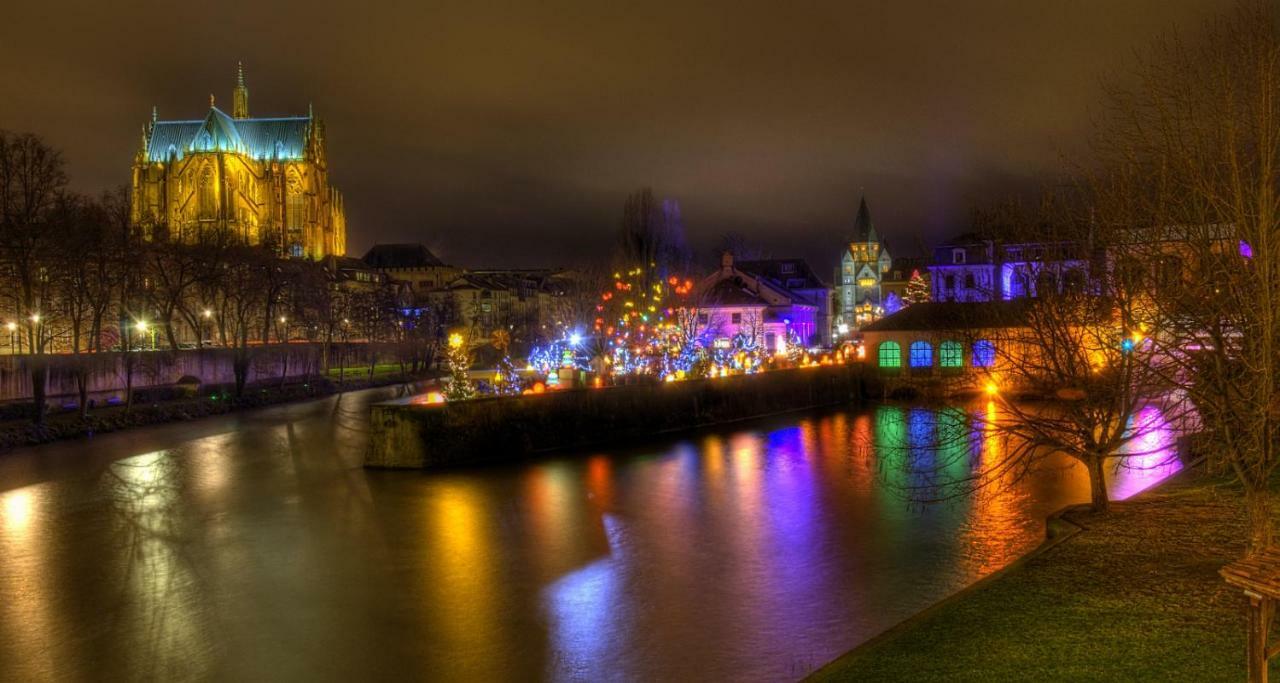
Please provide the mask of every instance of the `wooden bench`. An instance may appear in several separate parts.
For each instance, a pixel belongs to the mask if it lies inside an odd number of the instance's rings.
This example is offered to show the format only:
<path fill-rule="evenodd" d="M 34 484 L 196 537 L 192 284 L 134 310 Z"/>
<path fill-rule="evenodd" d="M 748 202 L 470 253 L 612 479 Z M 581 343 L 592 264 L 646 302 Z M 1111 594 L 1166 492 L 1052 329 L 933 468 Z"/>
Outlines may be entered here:
<path fill-rule="evenodd" d="M 1268 660 L 1280 653 L 1280 643 L 1270 645 L 1268 636 L 1276 605 L 1280 598 L 1280 547 L 1267 547 L 1221 569 L 1220 573 L 1228 584 L 1241 588 L 1249 600 L 1249 627 L 1247 649 L 1249 681 L 1256 683 L 1266 683 L 1268 676 Z"/>

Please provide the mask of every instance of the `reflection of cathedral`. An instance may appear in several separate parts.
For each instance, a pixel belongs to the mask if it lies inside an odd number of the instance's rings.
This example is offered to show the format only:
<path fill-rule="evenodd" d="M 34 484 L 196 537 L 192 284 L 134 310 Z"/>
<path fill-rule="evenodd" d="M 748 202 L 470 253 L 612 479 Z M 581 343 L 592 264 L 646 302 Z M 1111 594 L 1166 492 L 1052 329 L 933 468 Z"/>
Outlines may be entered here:
<path fill-rule="evenodd" d="M 243 71 L 239 72 L 230 117 L 212 104 L 202 120 L 158 121 L 154 110 L 151 121 L 144 128 L 142 144 L 133 164 L 131 219 L 147 238 L 171 238 L 190 243 L 217 229 L 225 229 L 250 244 L 270 244 L 284 256 L 318 258 L 345 253 L 345 218 L 341 195 L 329 185 L 324 124 L 309 112 L 305 117 L 250 118 Z"/>
<path fill-rule="evenodd" d="M 854 233 L 843 253 L 836 279 L 837 285 L 837 307 L 835 323 L 836 334 L 843 334 L 867 324 L 884 315 L 881 284 L 883 274 L 890 268 L 891 258 L 887 249 L 880 242 L 870 217 L 865 198 L 861 200 L 854 227 Z"/>

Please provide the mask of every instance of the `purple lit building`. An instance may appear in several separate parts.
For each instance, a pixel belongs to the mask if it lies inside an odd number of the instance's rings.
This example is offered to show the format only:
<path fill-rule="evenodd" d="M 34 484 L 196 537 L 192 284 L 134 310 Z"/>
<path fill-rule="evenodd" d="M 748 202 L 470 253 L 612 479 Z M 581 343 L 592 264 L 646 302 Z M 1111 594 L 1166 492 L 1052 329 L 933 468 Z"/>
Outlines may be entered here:
<path fill-rule="evenodd" d="M 719 270 L 701 280 L 695 288 L 699 325 L 703 332 L 714 341 L 728 340 L 742 333 L 771 353 L 784 350 L 788 339 L 793 336 L 805 345 L 821 345 L 824 340 L 819 315 L 827 310 L 829 291 L 802 259 L 788 259 L 744 262 L 736 266 L 731 254 L 725 252 Z"/>
<path fill-rule="evenodd" d="M 1085 285 L 1090 261 L 1084 247 L 1068 242 L 1010 242 L 986 238 L 969 233 L 934 248 L 934 263 L 929 268 L 932 280 L 932 299 L 936 302 L 975 302 L 1009 300 L 1036 296 L 1038 292 L 1050 289 L 1056 291 Z"/>

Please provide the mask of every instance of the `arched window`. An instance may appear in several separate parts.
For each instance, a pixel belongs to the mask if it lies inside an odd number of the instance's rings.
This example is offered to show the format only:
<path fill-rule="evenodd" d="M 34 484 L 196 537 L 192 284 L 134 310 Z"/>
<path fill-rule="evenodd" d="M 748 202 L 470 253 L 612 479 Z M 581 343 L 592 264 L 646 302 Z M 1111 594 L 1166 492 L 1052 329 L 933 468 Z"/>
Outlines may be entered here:
<path fill-rule="evenodd" d="M 286 228 L 291 231 L 300 230 L 304 227 L 304 197 L 302 183 L 295 171 L 289 175 L 286 185 Z"/>
<path fill-rule="evenodd" d="M 958 368 L 963 367 L 963 345 L 958 341 L 952 340 L 942 341 L 939 347 L 939 363 L 942 368 Z"/>
<path fill-rule="evenodd" d="M 885 368 L 897 368 L 901 367 L 901 349 L 899 343 L 892 341 L 887 341 L 880 344 L 878 348 L 878 362 L 880 367 Z"/>
<path fill-rule="evenodd" d="M 933 352 L 931 344 L 925 341 L 915 341 L 910 345 L 909 354 L 909 359 L 910 367 L 915 368 L 925 368 L 932 367 L 932 360 Z"/>
<path fill-rule="evenodd" d="M 211 166 L 206 166 L 200 173 L 197 185 L 197 206 L 198 218 L 202 220 L 212 220 L 217 218 L 217 190 L 215 174 Z"/>
<path fill-rule="evenodd" d="M 994 364 L 995 349 L 992 342 L 986 339 L 974 341 L 972 349 L 972 365 L 975 367 L 990 367 Z"/>

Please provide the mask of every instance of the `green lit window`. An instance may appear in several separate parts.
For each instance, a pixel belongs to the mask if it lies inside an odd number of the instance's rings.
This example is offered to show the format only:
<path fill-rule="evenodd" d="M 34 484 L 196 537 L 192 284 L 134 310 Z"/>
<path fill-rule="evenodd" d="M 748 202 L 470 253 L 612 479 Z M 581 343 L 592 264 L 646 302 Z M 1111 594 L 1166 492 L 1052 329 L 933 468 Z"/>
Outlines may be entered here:
<path fill-rule="evenodd" d="M 963 366 L 963 347 L 960 342 L 953 340 L 949 340 L 941 343 L 939 350 L 939 354 L 940 366 L 946 368 L 957 368 Z"/>
<path fill-rule="evenodd" d="M 897 342 L 887 341 L 880 344 L 878 348 L 878 363 L 881 368 L 897 368 L 901 367 L 901 347 Z"/>

